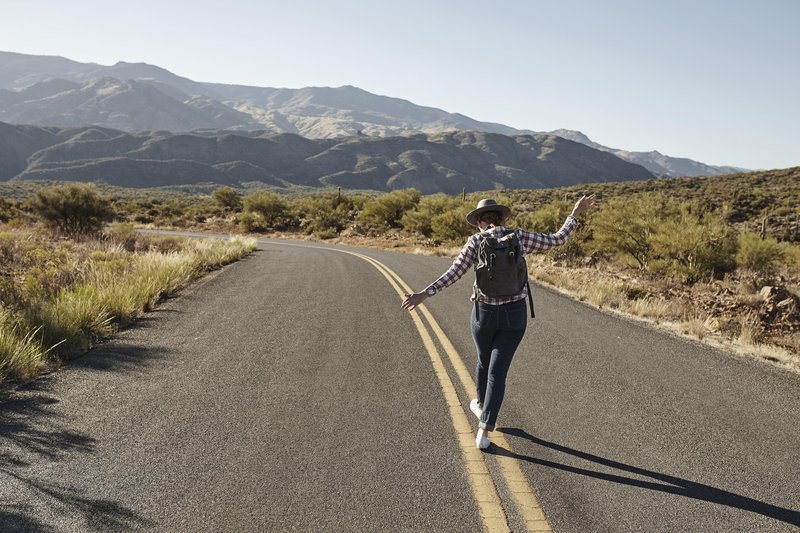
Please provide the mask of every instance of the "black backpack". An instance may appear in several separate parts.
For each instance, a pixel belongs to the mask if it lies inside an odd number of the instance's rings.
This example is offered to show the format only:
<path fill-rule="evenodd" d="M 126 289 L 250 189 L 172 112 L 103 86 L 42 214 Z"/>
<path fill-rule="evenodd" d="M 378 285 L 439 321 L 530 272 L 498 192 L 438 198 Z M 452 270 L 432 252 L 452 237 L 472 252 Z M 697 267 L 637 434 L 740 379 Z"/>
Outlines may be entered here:
<path fill-rule="evenodd" d="M 495 237 L 485 232 L 479 233 L 477 257 L 475 268 L 478 289 L 486 296 L 496 298 L 516 296 L 526 287 L 531 311 L 531 318 L 535 317 L 525 258 L 517 234 L 512 230 L 506 230 L 501 237 Z"/>

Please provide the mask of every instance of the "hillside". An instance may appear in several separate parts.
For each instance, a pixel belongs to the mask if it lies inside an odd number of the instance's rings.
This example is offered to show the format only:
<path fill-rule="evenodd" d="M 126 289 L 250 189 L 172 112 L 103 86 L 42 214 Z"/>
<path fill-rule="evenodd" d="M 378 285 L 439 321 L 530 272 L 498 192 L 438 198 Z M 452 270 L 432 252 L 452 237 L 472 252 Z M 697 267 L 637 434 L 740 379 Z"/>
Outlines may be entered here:
<path fill-rule="evenodd" d="M 0 51 L 0 122 L 66 127 L 94 125 L 127 131 L 162 130 L 181 132 L 203 129 L 245 131 L 260 130 L 275 134 L 290 133 L 317 139 L 360 135 L 390 137 L 420 133 L 437 134 L 454 131 L 475 131 L 515 136 L 538 133 L 489 122 L 481 122 L 461 114 L 415 104 L 407 100 L 374 94 L 353 86 L 288 89 L 196 82 L 150 64 L 119 62 L 111 66 L 75 62 L 61 57 L 36 56 Z M 728 167 L 716 167 L 688 159 L 664 155 L 656 151 L 640 152 L 609 148 L 592 141 L 581 132 L 570 130 L 558 130 L 543 133 L 560 136 L 615 155 L 631 163 L 643 166 L 656 175 L 712 175 L 741 170 Z"/>
<path fill-rule="evenodd" d="M 612 198 L 623 198 L 635 203 L 639 195 L 651 193 L 689 205 L 693 205 L 703 211 L 723 210 L 727 221 L 739 229 L 745 229 L 756 232 L 764 230 L 766 234 L 782 241 L 800 243 L 800 167 L 702 177 L 687 177 L 611 183 L 595 183 L 589 187 L 581 185 L 554 189 L 503 192 L 521 210 L 533 210 L 557 200 L 590 192 L 596 193 L 600 202 Z"/>
<path fill-rule="evenodd" d="M 509 136 L 478 132 L 454 132 L 431 135 L 421 134 L 387 138 L 361 136 L 332 139 L 310 139 L 291 134 L 181 133 L 156 132 L 136 134 L 105 128 L 40 128 L 29 126 L 12 126 L 0 123 L 0 159 L 6 163 L 0 168 L 1 180 L 60 180 L 98 182 L 131 187 L 147 187 L 202 183 L 235 184 L 254 180 L 277 188 L 304 187 L 336 187 L 384 191 L 412 187 L 424 193 L 473 191 L 501 188 L 544 188 L 592 182 L 645 179 L 653 176 L 648 171 L 614 156 L 556 136 L 541 135 Z"/>
<path fill-rule="evenodd" d="M 595 142 L 581 132 L 567 129 L 558 129 L 548 133 L 584 144 L 593 148 L 611 153 L 629 162 L 640 165 L 659 176 L 706 176 L 721 175 L 739 172 L 747 172 L 749 169 L 727 166 L 713 166 L 686 158 L 668 156 L 657 151 L 641 152 L 631 151 L 615 148 L 611 148 Z"/>

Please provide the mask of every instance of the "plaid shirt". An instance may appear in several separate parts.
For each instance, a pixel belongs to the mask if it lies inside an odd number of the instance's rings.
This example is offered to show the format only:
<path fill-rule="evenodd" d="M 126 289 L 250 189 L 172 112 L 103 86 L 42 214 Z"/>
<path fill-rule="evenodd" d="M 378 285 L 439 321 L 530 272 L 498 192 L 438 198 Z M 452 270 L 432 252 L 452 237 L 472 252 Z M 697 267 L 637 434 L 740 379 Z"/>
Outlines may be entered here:
<path fill-rule="evenodd" d="M 463 276 L 476 261 L 480 233 L 476 233 L 469 238 L 450 268 L 441 276 L 424 290 L 428 296 L 432 296 L 454 283 Z M 518 237 L 521 246 L 525 254 L 541 252 L 563 244 L 577 225 L 577 221 L 571 214 L 557 233 L 550 234 L 534 233 L 519 229 L 514 230 Z M 520 294 L 514 296 L 498 298 L 493 298 L 483 295 L 477 288 L 477 281 L 473 285 L 479 300 L 488 304 L 497 305 L 518 301 L 526 298 L 527 292 L 524 287 Z M 486 229 L 486 233 L 499 238 L 505 230 L 502 225 Z"/>

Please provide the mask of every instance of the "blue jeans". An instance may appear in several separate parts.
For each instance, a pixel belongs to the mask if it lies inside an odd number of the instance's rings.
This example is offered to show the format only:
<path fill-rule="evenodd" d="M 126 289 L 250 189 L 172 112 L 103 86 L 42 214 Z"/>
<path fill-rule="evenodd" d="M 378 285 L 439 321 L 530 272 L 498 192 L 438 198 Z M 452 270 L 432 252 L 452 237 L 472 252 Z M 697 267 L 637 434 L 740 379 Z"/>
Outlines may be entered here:
<path fill-rule="evenodd" d="M 476 380 L 478 401 L 482 409 L 480 427 L 490 431 L 494 429 L 498 414 L 504 397 L 506 377 L 515 352 L 525 333 L 527 322 L 527 311 L 525 299 L 519 301 L 500 305 L 491 305 L 479 301 L 476 321 L 476 306 L 472 305 L 471 329 L 477 352 Z"/>

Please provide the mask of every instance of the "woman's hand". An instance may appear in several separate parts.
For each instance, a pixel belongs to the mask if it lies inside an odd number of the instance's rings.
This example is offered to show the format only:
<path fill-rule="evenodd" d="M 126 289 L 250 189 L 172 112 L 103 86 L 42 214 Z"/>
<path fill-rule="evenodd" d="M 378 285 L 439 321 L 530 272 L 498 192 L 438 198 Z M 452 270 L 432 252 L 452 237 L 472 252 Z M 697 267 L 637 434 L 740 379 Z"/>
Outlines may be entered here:
<path fill-rule="evenodd" d="M 419 305 L 426 299 L 428 298 L 428 294 L 425 292 L 418 292 L 420 293 L 407 294 L 401 305 L 402 309 L 412 310 Z"/>
<path fill-rule="evenodd" d="M 576 203 L 572 212 L 572 216 L 576 217 L 592 208 L 595 204 L 595 194 L 593 193 L 589 196 L 582 196 Z"/>

